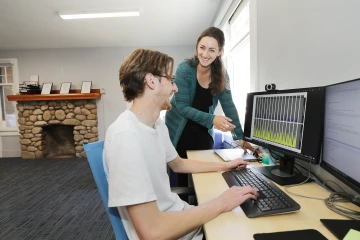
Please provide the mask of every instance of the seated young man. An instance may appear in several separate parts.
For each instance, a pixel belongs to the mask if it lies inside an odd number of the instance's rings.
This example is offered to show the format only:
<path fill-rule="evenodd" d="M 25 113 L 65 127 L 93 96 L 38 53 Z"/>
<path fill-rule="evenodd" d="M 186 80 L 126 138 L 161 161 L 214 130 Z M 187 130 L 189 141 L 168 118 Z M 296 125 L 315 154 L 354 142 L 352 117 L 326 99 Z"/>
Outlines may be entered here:
<path fill-rule="evenodd" d="M 211 220 L 221 213 L 232 210 L 249 198 L 257 199 L 257 191 L 250 187 L 232 187 L 216 198 L 195 207 L 181 200 L 177 194 L 171 192 L 167 169 L 167 165 L 174 171 L 180 173 L 194 173 L 214 171 L 227 171 L 232 169 L 245 167 L 247 163 L 239 159 L 230 162 L 218 163 L 212 163 L 180 158 L 170 140 L 167 128 L 163 121 L 159 119 L 160 111 L 172 109 L 169 99 L 173 93 L 177 91 L 177 87 L 173 80 L 173 58 L 160 52 L 143 49 L 137 49 L 121 64 L 119 78 L 125 100 L 133 103 L 130 109 L 123 112 L 108 129 L 106 133 L 104 153 L 104 166 L 108 175 L 109 193 L 109 207 L 117 207 L 129 239 L 202 239 L 202 225 Z"/>

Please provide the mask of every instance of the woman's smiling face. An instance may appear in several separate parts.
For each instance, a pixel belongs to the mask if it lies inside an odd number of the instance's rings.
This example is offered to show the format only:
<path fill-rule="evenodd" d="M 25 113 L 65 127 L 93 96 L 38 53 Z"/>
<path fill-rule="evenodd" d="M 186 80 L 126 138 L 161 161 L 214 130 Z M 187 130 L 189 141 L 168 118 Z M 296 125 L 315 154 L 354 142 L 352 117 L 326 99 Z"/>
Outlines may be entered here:
<path fill-rule="evenodd" d="M 220 51 L 218 43 L 216 39 L 212 37 L 204 36 L 199 42 L 197 46 L 197 56 L 199 60 L 201 66 L 206 67 L 210 66 L 212 62 L 214 62 L 216 58 L 217 57 L 221 55 L 222 51 Z"/>

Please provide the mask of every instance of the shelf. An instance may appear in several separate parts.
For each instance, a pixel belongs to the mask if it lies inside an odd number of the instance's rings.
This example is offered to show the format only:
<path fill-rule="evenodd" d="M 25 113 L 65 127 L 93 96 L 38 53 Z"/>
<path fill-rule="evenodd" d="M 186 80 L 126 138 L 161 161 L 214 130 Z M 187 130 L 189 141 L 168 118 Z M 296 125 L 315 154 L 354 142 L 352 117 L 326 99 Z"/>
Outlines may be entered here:
<path fill-rule="evenodd" d="M 91 93 L 81 93 L 81 89 L 72 89 L 69 94 L 59 94 L 60 90 L 53 90 L 52 89 L 51 94 L 23 94 L 11 95 L 7 95 L 8 100 L 11 101 L 43 101 L 62 100 L 73 100 L 94 99 L 101 99 L 101 96 L 100 89 L 91 89 Z"/>

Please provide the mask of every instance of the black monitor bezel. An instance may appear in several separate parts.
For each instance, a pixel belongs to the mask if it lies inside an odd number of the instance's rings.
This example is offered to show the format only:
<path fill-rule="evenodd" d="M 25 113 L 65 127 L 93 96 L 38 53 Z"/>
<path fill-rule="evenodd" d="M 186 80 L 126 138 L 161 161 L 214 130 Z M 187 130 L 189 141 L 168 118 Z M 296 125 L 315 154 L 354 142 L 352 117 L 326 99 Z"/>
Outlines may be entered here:
<path fill-rule="evenodd" d="M 321 137 L 319 143 L 318 141 L 317 149 L 319 149 L 318 153 L 315 156 L 307 157 L 300 153 L 297 153 L 268 143 L 252 139 L 245 138 L 245 134 L 244 136 L 244 140 L 255 144 L 272 150 L 277 151 L 285 155 L 308 162 L 312 164 L 319 164 L 321 161 L 321 153 L 322 147 L 323 133 L 324 127 L 322 123 L 321 134 L 320 132 Z M 291 89 L 281 90 L 269 91 L 255 92 L 249 93 L 247 94 L 256 95 L 279 94 L 285 93 L 304 92 L 308 92 L 311 90 L 318 89 L 316 90 L 322 89 L 323 91 L 324 96 L 325 94 L 325 87 L 321 86 L 316 87 L 303 88 Z M 323 110 L 320 114 L 323 120 L 324 114 L 324 107 Z M 247 111 L 249 109 L 246 109 L 245 117 L 245 121 L 246 121 L 246 117 Z M 325 98 L 323 98 L 324 100 L 324 104 L 325 102 Z M 245 129 L 245 123 L 244 125 L 244 131 Z M 314 157 L 314 159 L 310 158 Z"/>
<path fill-rule="evenodd" d="M 322 168 L 341 181 L 346 185 L 353 189 L 354 191 L 359 192 L 360 192 L 360 182 L 358 182 L 344 173 L 339 170 L 321 159 L 320 163 L 320 167 Z M 349 82 L 360 81 L 360 77 L 356 79 L 350 80 L 325 86 L 325 103 L 326 101 L 326 89 L 327 87 L 331 87 L 337 85 L 349 83 Z M 325 129 L 323 129 L 323 141 L 325 136 Z M 324 124 L 325 122 L 325 114 L 324 116 Z M 324 115 L 325 113 L 325 106 L 324 108 Z M 321 147 L 324 148 L 324 146 Z"/>

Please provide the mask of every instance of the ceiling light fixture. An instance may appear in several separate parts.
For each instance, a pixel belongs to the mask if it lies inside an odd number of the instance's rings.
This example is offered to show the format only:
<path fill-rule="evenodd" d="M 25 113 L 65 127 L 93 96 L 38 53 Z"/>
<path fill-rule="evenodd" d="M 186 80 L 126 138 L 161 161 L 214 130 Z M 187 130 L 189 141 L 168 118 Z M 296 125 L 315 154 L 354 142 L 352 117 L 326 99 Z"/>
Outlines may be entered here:
<path fill-rule="evenodd" d="M 73 19 L 83 19 L 98 18 L 102 18 L 121 17 L 125 17 L 140 16 L 140 15 L 139 11 L 127 11 L 121 10 L 123 11 L 106 11 L 108 12 L 102 11 L 96 11 L 98 12 L 90 11 L 75 12 L 61 13 L 59 12 L 58 14 L 61 18 L 66 20 Z"/>

